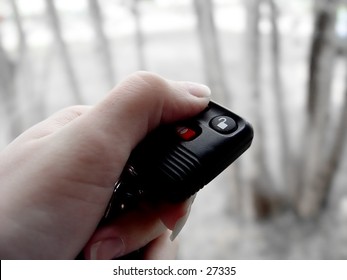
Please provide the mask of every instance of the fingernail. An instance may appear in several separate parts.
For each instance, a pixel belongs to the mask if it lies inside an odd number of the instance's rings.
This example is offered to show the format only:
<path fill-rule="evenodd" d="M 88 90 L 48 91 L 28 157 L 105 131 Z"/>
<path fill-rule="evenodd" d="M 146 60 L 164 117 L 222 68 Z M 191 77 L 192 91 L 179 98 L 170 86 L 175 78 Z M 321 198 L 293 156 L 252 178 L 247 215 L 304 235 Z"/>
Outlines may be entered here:
<path fill-rule="evenodd" d="M 123 240 L 120 238 L 111 238 L 113 239 L 108 239 L 97 242 L 91 246 L 90 253 L 90 259 L 93 260 L 110 260 L 117 257 L 121 256 L 123 253 L 125 248 Z"/>
<path fill-rule="evenodd" d="M 179 234 L 182 230 L 186 223 L 190 214 L 191 208 L 192 205 L 195 199 L 196 195 L 193 195 L 189 200 L 189 205 L 187 209 L 186 214 L 179 219 L 178 220 L 175 225 L 170 236 L 170 240 L 173 241 L 174 241 Z"/>
<path fill-rule="evenodd" d="M 191 82 L 187 82 L 188 92 L 194 96 L 204 98 L 209 98 L 211 95 L 211 91 L 209 87 L 205 85 L 197 83 Z"/>

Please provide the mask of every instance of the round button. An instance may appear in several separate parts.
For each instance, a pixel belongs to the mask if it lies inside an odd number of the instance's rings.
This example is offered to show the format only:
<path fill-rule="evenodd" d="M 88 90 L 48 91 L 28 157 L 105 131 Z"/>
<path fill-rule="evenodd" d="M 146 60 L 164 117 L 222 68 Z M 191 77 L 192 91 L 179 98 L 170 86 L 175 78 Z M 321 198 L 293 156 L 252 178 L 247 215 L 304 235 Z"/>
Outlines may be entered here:
<path fill-rule="evenodd" d="M 226 116 L 217 116 L 212 119 L 210 123 L 210 126 L 216 131 L 223 134 L 228 134 L 236 130 L 237 129 L 237 125 L 235 121 L 230 117 Z"/>

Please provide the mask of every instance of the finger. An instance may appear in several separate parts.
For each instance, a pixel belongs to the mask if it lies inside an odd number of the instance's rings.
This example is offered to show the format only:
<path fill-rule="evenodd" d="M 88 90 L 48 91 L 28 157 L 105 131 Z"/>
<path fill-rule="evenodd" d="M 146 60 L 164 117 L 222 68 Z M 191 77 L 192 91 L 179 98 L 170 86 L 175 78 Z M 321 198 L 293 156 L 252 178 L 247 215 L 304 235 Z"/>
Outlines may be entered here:
<path fill-rule="evenodd" d="M 51 134 L 72 121 L 76 119 L 86 112 L 92 108 L 91 106 L 81 105 L 77 105 L 75 106 L 67 107 L 55 113 L 51 116 L 43 121 L 37 124 L 28 130 L 18 137 L 17 141 L 25 141 L 33 139 L 37 139 Z"/>
<path fill-rule="evenodd" d="M 183 202 L 179 203 L 164 203 L 158 206 L 157 206 L 159 216 L 164 225 L 169 229 L 173 230 L 176 229 L 177 231 L 177 222 L 182 219 L 187 220 L 188 216 L 189 216 L 192 205 L 195 199 L 196 195 L 194 195 L 190 197 L 190 198 Z"/>
<path fill-rule="evenodd" d="M 142 209 L 142 211 L 130 212 L 120 217 L 110 224 L 108 224 L 97 230 L 85 247 L 84 252 L 85 259 L 112 259 L 120 257 L 145 246 L 153 240 L 154 240 L 168 230 L 166 228 L 162 223 L 158 217 L 157 212 L 150 209 Z"/>
<path fill-rule="evenodd" d="M 177 240 L 173 241 L 170 240 L 170 234 L 171 234 L 169 230 L 166 230 L 163 234 L 156 239 L 154 240 L 144 248 L 145 250 L 144 255 L 144 259 L 151 260 L 168 260 L 175 259 L 177 258 L 178 248 L 178 242 Z"/>
<path fill-rule="evenodd" d="M 152 242 L 157 238 L 164 233 L 167 238 L 171 242 L 175 242 L 174 240 L 183 227 L 189 215 L 191 206 L 195 196 L 186 201 L 178 204 L 165 204 L 155 207 L 147 205 L 122 216 L 116 219 L 111 223 L 97 229 L 93 236 L 85 247 L 84 254 L 87 259 L 110 259 L 117 258 L 144 247 L 150 242 Z M 169 228 L 174 229 L 170 236 L 166 234 L 172 232 L 167 229 Z"/>

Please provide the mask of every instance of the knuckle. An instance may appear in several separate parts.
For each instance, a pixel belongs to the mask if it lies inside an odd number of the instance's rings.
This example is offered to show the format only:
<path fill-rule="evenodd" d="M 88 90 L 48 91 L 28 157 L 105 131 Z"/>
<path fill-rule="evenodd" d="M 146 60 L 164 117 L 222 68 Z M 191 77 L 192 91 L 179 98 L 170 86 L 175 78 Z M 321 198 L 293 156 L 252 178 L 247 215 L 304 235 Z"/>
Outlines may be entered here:
<path fill-rule="evenodd" d="M 130 76 L 130 80 L 133 80 L 135 84 L 136 82 L 141 88 L 145 88 L 150 90 L 153 92 L 155 92 L 159 90 L 162 91 L 168 88 L 168 84 L 167 80 L 160 76 L 156 74 L 150 72 L 142 71 L 138 71 L 136 72 Z"/>

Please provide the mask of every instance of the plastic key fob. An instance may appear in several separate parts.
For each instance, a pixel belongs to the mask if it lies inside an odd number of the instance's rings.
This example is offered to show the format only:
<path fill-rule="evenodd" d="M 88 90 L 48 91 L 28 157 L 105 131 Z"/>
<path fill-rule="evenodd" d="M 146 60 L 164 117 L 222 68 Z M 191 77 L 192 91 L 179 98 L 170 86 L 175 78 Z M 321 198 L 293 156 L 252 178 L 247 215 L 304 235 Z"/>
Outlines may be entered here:
<path fill-rule="evenodd" d="M 193 195 L 211 181 L 243 153 L 251 144 L 253 137 L 253 130 L 250 124 L 240 117 L 227 109 L 211 101 L 205 110 L 193 118 L 168 125 L 162 125 L 147 136 L 132 152 L 116 186 L 109 205 L 104 217 L 104 222 L 128 209 L 134 208 L 141 200 L 154 201 L 181 202 Z"/>

